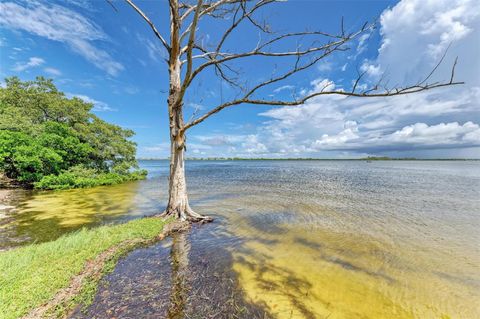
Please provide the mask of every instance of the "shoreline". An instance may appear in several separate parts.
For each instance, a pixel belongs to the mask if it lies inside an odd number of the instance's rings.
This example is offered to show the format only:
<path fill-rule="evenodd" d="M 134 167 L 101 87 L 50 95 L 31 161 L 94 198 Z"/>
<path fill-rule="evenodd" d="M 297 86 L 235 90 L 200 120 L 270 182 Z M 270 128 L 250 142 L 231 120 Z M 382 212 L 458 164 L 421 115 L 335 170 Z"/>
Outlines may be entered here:
<path fill-rule="evenodd" d="M 0 252 L 0 265 L 5 271 L 0 278 L 0 313 L 6 314 L 4 319 L 23 318 L 38 318 L 46 316 L 56 318 L 64 318 L 79 306 L 86 306 L 93 300 L 99 281 L 106 274 L 113 270 L 120 257 L 140 246 L 160 241 L 174 232 L 179 232 L 188 229 L 188 225 L 157 217 L 145 217 L 125 223 L 86 229 L 63 236 L 53 241 L 20 247 Z"/>
<path fill-rule="evenodd" d="M 348 158 L 342 159 L 320 158 L 234 158 L 212 157 L 210 158 L 186 158 L 186 161 L 373 161 L 377 162 L 390 161 L 452 161 L 480 161 L 480 159 L 460 158 L 434 158 L 430 159 L 408 158 Z M 169 158 L 137 158 L 137 161 L 169 161 Z"/>

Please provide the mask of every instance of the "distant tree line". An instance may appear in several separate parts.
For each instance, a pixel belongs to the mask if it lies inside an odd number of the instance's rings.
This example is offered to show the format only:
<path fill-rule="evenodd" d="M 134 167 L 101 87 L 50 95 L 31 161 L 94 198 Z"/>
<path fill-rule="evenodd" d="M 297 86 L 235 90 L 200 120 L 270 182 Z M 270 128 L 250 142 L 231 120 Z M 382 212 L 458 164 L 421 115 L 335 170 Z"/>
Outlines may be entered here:
<path fill-rule="evenodd" d="M 139 170 L 135 157 L 137 144 L 130 140 L 134 132 L 103 121 L 91 112 L 94 105 L 75 97 L 69 98 L 57 89 L 51 80 L 39 76 L 33 81 L 21 81 L 17 76 L 5 79 L 5 87 L 0 87 L 0 174 L 16 181 L 22 186 L 43 189 L 60 189 L 113 184 L 129 180 L 144 178 L 147 172 Z"/>
<path fill-rule="evenodd" d="M 255 157 L 250 158 L 238 157 L 187 157 L 186 160 L 191 161 L 390 161 L 388 160 L 397 161 L 478 161 L 478 159 L 460 158 L 427 158 L 403 157 L 395 158 L 397 157 L 377 156 L 368 156 L 370 157 L 354 158 L 319 158 L 305 157 L 299 158 L 295 157 L 289 158 L 277 158 Z M 141 161 L 148 161 L 169 160 L 169 158 L 142 157 L 137 159 Z"/>

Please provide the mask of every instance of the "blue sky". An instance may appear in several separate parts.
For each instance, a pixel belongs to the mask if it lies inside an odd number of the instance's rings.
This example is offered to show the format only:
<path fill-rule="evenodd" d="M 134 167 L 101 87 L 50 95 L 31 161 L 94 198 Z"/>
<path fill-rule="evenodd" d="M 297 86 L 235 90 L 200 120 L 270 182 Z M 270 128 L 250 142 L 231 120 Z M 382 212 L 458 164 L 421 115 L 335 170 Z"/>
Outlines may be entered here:
<path fill-rule="evenodd" d="M 480 5 L 476 0 L 326 1 L 310 1 L 292 0 L 270 6 L 256 17 L 268 19 L 273 30 L 286 31 L 320 30 L 335 33 L 339 32 L 342 15 L 347 32 L 354 32 L 366 22 L 378 20 L 377 28 L 350 43 L 350 50 L 330 56 L 311 69 L 261 92 L 264 97 L 288 99 L 294 94 L 305 94 L 328 84 L 337 88 L 350 89 L 359 69 L 367 72 L 362 85 L 373 85 L 383 75 L 393 85 L 411 84 L 429 73 L 449 45 L 448 55 L 432 79 L 448 81 L 454 57 L 459 56 L 456 78 L 467 83 L 461 87 L 438 90 L 404 97 L 369 99 L 332 96 L 317 98 L 299 107 L 273 107 L 242 105 L 227 109 L 193 128 L 188 135 L 187 156 L 300 157 L 345 158 L 372 155 L 431 157 L 480 157 L 480 43 Z M 106 120 L 135 130 L 139 157 L 168 157 L 168 128 L 167 105 L 168 75 L 164 60 L 165 52 L 143 20 L 123 2 L 115 1 L 117 12 L 105 1 L 68 0 L 60 1 L 17 1 L 8 0 L 0 2 L 0 78 L 16 75 L 25 80 L 41 75 L 53 78 L 58 87 L 70 96 L 76 96 L 93 103 L 96 114 Z M 186 97 L 186 118 L 195 111 L 200 114 L 235 94 L 234 90 L 217 79 L 212 72 L 207 72 L 194 83 Z M 292 60 L 250 59 L 238 65 L 246 82 L 255 83 L 291 65 Z M 166 1 L 135 1 L 150 16 L 162 34 L 168 38 L 168 10 Z M 245 25 L 226 45 L 233 52 L 249 50 L 259 41 L 259 33 Z M 206 43 L 213 42 L 226 24 L 205 22 L 199 25 L 199 32 Z M 285 48 L 295 48 L 296 43 L 286 41 Z"/>

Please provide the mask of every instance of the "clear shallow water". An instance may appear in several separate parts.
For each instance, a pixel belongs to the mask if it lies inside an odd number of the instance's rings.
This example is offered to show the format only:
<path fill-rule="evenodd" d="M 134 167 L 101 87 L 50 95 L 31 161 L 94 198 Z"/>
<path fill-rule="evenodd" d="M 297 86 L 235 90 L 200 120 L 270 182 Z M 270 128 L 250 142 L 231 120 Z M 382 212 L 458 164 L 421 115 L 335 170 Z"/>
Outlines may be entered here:
<path fill-rule="evenodd" d="M 197 211 L 218 218 L 214 224 L 197 229 L 186 239 L 190 242 L 187 266 L 204 275 L 209 273 L 200 266 L 203 255 L 208 254 L 207 263 L 217 265 L 214 272 L 230 279 L 241 292 L 242 302 L 264 308 L 270 316 L 281 318 L 473 318 L 480 317 L 480 231 L 480 162 L 470 161 L 383 162 L 341 161 L 267 161 L 187 162 L 191 204 Z M 6 248 L 34 241 L 52 240 L 61 234 L 81 227 L 121 221 L 159 212 L 165 206 L 168 165 L 167 161 L 149 161 L 141 164 L 150 171 L 149 180 L 95 189 L 37 193 L 17 191 L 8 195 L 1 204 L 15 207 L 1 210 L 5 218 L 0 219 L 0 247 Z M 117 269 L 108 279 L 110 287 L 117 287 L 123 293 L 102 287 L 90 312 L 100 318 L 109 304 L 116 304 L 120 310 L 133 309 L 132 298 L 145 292 L 147 279 L 141 277 L 128 288 L 120 283 L 128 273 L 125 269 L 144 269 L 148 273 L 162 272 L 155 260 L 167 258 L 160 245 L 133 252 L 122 261 Z M 163 291 L 150 285 L 150 297 L 160 298 L 156 291 Z"/>

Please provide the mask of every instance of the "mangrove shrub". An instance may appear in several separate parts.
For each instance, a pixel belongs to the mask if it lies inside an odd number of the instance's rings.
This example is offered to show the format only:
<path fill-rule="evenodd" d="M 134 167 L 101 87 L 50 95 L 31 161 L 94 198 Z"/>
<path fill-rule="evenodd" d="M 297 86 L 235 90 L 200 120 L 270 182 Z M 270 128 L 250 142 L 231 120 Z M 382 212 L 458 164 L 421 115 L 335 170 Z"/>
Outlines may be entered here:
<path fill-rule="evenodd" d="M 108 185 L 144 177 L 146 173 L 138 170 L 138 165 L 135 158 L 136 144 L 130 140 L 134 132 L 106 122 L 91 112 L 94 105 L 75 97 L 69 98 L 57 89 L 51 80 L 39 76 L 33 81 L 21 81 L 17 76 L 5 79 L 6 86 L 0 88 L 0 171 L 9 178 L 16 180 L 25 186 L 46 189 L 60 189 L 101 185 Z"/>

